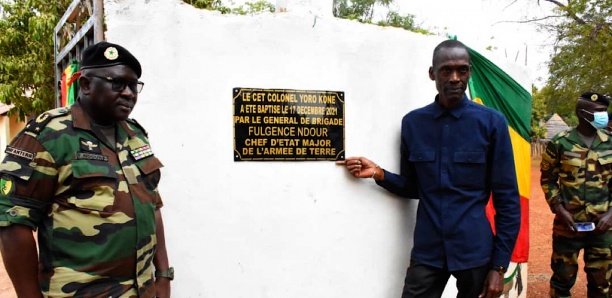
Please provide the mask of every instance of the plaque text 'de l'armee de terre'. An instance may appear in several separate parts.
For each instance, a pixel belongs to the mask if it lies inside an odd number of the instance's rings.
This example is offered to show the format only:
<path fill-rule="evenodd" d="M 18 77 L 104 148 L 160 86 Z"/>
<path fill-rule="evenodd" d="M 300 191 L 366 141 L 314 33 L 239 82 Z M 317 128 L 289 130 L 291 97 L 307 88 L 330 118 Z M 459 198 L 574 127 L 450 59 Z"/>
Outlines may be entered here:
<path fill-rule="evenodd" d="M 233 118 L 234 126 L 234 161 L 300 161 L 323 160 L 344 160 L 344 92 L 277 89 L 233 88 L 234 114 Z"/>

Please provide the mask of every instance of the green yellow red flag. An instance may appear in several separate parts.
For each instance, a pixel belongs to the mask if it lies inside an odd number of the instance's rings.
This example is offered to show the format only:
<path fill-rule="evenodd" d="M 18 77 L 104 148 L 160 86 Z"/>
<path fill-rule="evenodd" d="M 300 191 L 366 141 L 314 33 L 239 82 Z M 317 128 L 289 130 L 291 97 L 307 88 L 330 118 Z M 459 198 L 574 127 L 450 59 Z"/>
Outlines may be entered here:
<path fill-rule="evenodd" d="M 60 90 L 61 96 L 60 107 L 66 107 L 71 105 L 75 102 L 77 94 L 77 90 L 79 73 L 79 65 L 77 61 L 72 61 L 66 68 L 62 73 L 61 82 L 61 86 Z"/>
<path fill-rule="evenodd" d="M 521 207 L 521 225 L 518 238 L 512 256 L 512 261 L 518 263 L 527 263 L 529 247 L 529 206 L 528 201 L 530 194 L 531 153 L 530 140 L 531 105 L 532 101 L 531 94 L 504 71 L 482 55 L 472 49 L 468 49 L 470 55 L 472 67 L 469 85 L 469 90 L 472 100 L 494 109 L 504 114 L 508 122 L 513 149 Z M 490 203 L 487 212 L 493 221 L 494 211 Z"/>

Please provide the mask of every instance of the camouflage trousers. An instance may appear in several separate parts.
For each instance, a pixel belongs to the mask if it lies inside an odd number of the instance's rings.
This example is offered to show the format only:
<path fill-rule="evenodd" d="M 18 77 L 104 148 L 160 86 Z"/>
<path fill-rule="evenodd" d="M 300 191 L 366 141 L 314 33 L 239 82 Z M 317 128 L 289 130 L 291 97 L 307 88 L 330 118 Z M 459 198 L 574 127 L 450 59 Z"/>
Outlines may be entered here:
<path fill-rule="evenodd" d="M 566 237 L 553 234 L 553 251 L 551 259 L 551 268 L 553 272 L 550 282 L 550 297 L 571 297 L 570 289 L 575 284 L 578 270 L 578 263 L 577 261 L 580 250 L 583 250 L 585 266 L 584 268 L 587 278 L 587 294 L 589 298 L 604 297 L 610 297 L 610 280 L 612 273 L 612 232 L 609 231 L 603 234 L 599 234 L 588 232 L 575 237 Z"/>

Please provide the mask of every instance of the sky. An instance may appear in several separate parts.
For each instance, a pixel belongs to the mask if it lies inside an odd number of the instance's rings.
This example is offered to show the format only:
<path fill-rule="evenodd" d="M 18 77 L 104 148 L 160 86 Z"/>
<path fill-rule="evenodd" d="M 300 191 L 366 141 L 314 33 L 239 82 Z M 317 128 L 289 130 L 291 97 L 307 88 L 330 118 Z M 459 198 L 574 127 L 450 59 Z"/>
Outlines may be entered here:
<path fill-rule="evenodd" d="M 458 39 L 467 45 L 488 57 L 496 63 L 503 60 L 519 63 L 526 66 L 533 83 L 538 87 L 542 87 L 548 75 L 546 64 L 552 53 L 553 36 L 547 32 L 539 32 L 536 23 L 516 23 L 523 20 L 550 15 L 554 5 L 544 1 L 538 6 L 536 0 L 463 0 L 459 1 L 445 0 L 396 0 L 390 8 L 404 14 L 410 14 L 415 15 L 416 24 L 437 34 L 446 34 L 457 35 Z M 491 50 L 486 49 L 490 46 Z"/>

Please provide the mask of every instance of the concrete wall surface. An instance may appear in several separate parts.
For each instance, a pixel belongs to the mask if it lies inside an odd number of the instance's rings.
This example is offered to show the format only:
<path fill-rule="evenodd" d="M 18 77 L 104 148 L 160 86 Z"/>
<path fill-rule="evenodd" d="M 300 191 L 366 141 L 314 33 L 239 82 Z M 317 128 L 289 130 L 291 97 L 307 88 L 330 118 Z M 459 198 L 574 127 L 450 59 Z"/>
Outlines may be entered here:
<path fill-rule="evenodd" d="M 383 28 L 335 18 L 328 14 L 304 11 L 248 16 L 230 16 L 194 8 L 178 0 L 106 0 L 106 40 L 124 45 L 142 62 L 145 86 L 133 115 L 148 130 L 154 153 L 165 163 L 160 189 L 165 202 L 163 209 L 170 260 L 177 272 L 172 291 L 175 297 L 238 298 L 242 297 L 275 298 L 399 297 L 412 243 L 416 202 L 401 200 L 375 185 L 373 181 L 352 179 L 345 170 L 331 162 L 233 162 L 232 88 L 239 87 L 345 91 L 345 147 L 348 156 L 363 154 L 391 171 L 399 171 L 399 134 L 401 118 L 410 110 L 430 103 L 436 93 L 434 84 L 427 76 L 432 50 L 443 38 L 421 35 L 394 28 Z M 453 297 L 454 283 L 450 281 L 446 296 Z"/>

